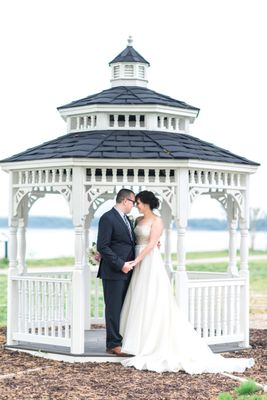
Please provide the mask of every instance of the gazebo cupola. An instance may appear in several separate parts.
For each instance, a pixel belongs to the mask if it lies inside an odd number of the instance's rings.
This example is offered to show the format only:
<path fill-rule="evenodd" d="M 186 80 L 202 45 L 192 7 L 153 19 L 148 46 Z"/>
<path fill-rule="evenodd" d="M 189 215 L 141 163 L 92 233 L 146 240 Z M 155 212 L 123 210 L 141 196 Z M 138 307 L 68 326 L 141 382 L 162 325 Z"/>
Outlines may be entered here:
<path fill-rule="evenodd" d="M 132 43 L 133 41 L 131 36 L 129 36 L 128 41 L 128 46 L 118 55 L 112 60 L 109 64 L 111 68 L 111 87 L 122 86 L 141 86 L 146 87 L 148 82 L 146 78 L 147 69 L 150 65 L 148 61 L 147 61 L 133 48 Z"/>
<path fill-rule="evenodd" d="M 67 122 L 67 133 L 102 130 L 138 130 L 161 131 L 177 133 L 189 133 L 190 126 L 195 120 L 198 115 L 199 109 L 188 104 L 147 88 L 146 70 L 151 65 L 132 47 L 132 37 L 128 38 L 128 46 L 109 63 L 112 75 L 111 82 L 111 88 L 104 90 L 100 92 L 59 107 L 58 110 L 61 116 Z"/>

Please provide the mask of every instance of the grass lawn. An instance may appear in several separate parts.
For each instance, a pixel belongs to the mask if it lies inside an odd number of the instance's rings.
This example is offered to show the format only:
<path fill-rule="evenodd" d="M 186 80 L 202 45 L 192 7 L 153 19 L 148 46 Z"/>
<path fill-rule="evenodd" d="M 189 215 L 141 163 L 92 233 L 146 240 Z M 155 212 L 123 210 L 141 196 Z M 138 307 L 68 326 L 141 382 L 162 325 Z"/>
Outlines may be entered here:
<path fill-rule="evenodd" d="M 250 290 L 254 292 L 262 292 L 262 293 L 266 292 L 267 282 L 267 260 L 253 260 L 249 262 L 250 280 Z M 220 263 L 207 263 L 203 264 L 201 263 L 187 264 L 187 271 L 200 271 L 221 272 L 225 272 L 227 267 L 225 261 Z"/>
<path fill-rule="evenodd" d="M 7 276 L 5 275 L 0 275 L 0 326 L 6 325 L 6 320 L 7 302 Z"/>

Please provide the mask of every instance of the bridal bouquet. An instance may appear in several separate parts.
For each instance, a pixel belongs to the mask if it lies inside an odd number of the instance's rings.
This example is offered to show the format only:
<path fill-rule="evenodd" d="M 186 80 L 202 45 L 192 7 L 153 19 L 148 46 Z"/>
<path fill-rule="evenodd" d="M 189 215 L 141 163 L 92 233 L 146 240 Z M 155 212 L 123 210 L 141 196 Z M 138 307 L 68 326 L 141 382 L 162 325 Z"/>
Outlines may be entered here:
<path fill-rule="evenodd" d="M 134 226 L 135 219 L 134 219 L 133 215 L 129 214 L 131 215 L 127 215 L 128 218 L 132 226 Z"/>
<path fill-rule="evenodd" d="M 97 251 L 96 244 L 97 243 L 93 242 L 91 247 L 89 248 L 88 255 L 88 260 L 90 264 L 90 265 L 97 266 L 98 266 L 101 259 L 101 256 L 99 252 Z"/>

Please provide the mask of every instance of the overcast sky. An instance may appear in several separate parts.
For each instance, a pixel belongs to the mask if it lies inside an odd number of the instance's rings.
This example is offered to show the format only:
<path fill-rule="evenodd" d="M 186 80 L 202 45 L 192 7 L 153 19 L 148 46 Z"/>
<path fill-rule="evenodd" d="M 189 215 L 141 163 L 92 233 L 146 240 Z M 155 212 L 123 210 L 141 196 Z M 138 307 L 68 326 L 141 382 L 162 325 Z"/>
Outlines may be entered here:
<path fill-rule="evenodd" d="M 0 159 L 4 158 L 65 134 L 65 124 L 59 115 L 56 108 L 71 101 L 96 93 L 110 87 L 110 71 L 107 63 L 126 47 L 128 35 L 132 35 L 134 47 L 151 65 L 148 71 L 149 88 L 200 108 L 200 114 L 192 127 L 191 134 L 261 164 L 251 183 L 251 206 L 263 208 L 266 212 L 267 156 L 266 136 L 267 132 L 266 109 L 267 77 L 266 44 L 267 32 L 265 0 L 170 0 L 158 1 L 96 0 L 3 0 L 0 5 L 1 60 L 0 73 L 1 138 Z M 7 174 L 0 170 L 0 216 L 8 215 L 8 185 Z M 62 213 L 62 209 L 55 207 L 46 209 L 47 214 Z"/>

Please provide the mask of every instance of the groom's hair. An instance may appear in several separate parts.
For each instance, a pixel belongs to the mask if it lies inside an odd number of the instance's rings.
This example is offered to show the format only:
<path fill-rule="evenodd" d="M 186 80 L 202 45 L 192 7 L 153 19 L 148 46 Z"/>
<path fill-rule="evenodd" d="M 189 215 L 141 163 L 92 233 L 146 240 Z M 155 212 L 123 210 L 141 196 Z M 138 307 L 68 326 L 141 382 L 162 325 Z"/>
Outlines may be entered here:
<path fill-rule="evenodd" d="M 133 194 L 135 196 L 134 192 L 132 190 L 128 189 L 121 189 L 117 194 L 116 199 L 116 203 L 120 203 L 125 199 L 129 197 L 129 196 Z"/>

